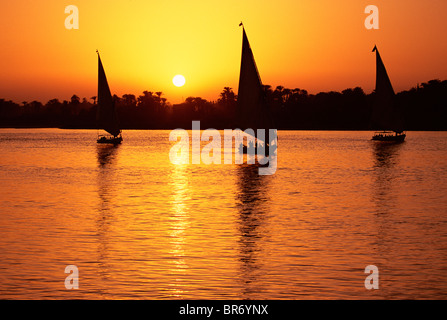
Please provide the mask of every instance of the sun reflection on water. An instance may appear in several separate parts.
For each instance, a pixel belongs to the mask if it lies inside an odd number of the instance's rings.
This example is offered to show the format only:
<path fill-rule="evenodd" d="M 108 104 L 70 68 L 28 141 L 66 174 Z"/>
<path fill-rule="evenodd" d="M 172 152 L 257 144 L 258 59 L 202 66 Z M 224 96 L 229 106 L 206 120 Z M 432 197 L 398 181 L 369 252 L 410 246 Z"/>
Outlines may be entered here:
<path fill-rule="evenodd" d="M 189 209 L 187 205 L 191 198 L 188 191 L 189 187 L 189 182 L 187 165 L 172 165 L 171 171 L 169 177 L 169 182 L 171 189 L 171 197 L 169 201 L 171 208 L 169 218 L 169 238 L 170 248 L 168 249 L 169 259 L 169 273 L 173 276 L 173 280 L 168 286 L 169 295 L 175 298 L 181 298 L 184 293 L 184 286 L 182 283 L 182 276 L 186 273 L 188 266 L 184 258 L 186 254 L 185 251 L 185 235 L 186 231 L 189 227 Z"/>

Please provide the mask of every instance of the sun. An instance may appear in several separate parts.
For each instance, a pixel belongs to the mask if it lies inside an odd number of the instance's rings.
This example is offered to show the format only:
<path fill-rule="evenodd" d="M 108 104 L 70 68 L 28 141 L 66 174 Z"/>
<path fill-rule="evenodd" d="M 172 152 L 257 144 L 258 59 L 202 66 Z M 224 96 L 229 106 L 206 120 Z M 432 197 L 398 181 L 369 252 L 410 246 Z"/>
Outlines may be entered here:
<path fill-rule="evenodd" d="M 183 75 L 175 75 L 172 80 L 174 85 L 178 87 L 182 87 L 185 83 L 185 79 Z"/>

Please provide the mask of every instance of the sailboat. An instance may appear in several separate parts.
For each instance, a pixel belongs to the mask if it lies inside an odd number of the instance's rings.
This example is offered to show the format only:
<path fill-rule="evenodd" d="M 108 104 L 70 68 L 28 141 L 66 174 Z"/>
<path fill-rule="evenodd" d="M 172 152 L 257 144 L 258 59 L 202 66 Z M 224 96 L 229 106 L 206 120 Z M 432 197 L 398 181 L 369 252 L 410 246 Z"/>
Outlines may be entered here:
<path fill-rule="evenodd" d="M 248 147 L 244 145 L 239 146 L 243 153 L 248 153 L 249 148 L 256 148 L 260 147 L 265 148 L 265 154 L 267 155 L 269 145 L 276 139 L 269 136 L 269 130 L 274 128 L 264 89 L 248 39 L 242 21 L 238 26 L 242 26 L 243 32 L 242 52 L 240 74 L 238 92 L 236 119 L 236 126 L 244 131 L 250 128 L 256 133 L 258 129 L 265 129 L 265 138 L 258 137 L 255 143 L 251 142 Z"/>
<path fill-rule="evenodd" d="M 96 51 L 98 55 L 98 98 L 97 121 L 98 127 L 106 131 L 109 135 L 98 135 L 97 143 L 119 144 L 123 141 L 122 137 L 114 101 L 109 87 L 100 56 L 98 51 Z"/>
<path fill-rule="evenodd" d="M 378 126 L 382 131 L 377 132 L 373 135 L 372 140 L 383 141 L 400 142 L 404 141 L 406 134 L 403 129 L 403 122 L 396 109 L 394 101 L 395 101 L 395 93 L 383 62 L 376 46 L 375 46 L 372 52 L 376 52 L 376 77 L 375 100 L 373 106 L 372 121 L 374 125 Z"/>

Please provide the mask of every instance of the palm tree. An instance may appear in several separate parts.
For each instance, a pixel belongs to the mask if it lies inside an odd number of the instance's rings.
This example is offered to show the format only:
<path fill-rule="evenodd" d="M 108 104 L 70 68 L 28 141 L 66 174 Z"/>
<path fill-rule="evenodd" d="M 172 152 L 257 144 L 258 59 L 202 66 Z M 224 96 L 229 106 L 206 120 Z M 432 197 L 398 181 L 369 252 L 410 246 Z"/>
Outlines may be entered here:
<path fill-rule="evenodd" d="M 287 88 L 284 88 L 282 93 L 284 98 L 283 101 L 286 102 L 287 102 L 292 95 L 292 90 Z"/>
<path fill-rule="evenodd" d="M 224 87 L 223 91 L 220 93 L 220 97 L 218 100 L 218 101 L 223 103 L 226 104 L 233 102 L 236 100 L 236 96 L 233 91 L 232 88 L 228 87 Z"/>
<path fill-rule="evenodd" d="M 80 99 L 77 95 L 73 95 L 71 98 L 71 103 L 74 104 L 78 104 L 80 103 Z"/>
<path fill-rule="evenodd" d="M 122 97 L 122 98 L 127 106 L 136 106 L 137 103 L 136 96 L 132 94 L 124 94 Z"/>

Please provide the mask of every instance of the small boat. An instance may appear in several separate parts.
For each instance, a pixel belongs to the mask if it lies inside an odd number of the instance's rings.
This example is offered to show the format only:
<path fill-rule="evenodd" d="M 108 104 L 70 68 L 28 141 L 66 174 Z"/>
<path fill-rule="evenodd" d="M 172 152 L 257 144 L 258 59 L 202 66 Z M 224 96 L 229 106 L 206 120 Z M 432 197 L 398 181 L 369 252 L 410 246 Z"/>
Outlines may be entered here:
<path fill-rule="evenodd" d="M 403 129 L 403 123 L 402 118 L 397 111 L 395 104 L 395 93 L 383 62 L 376 46 L 375 46 L 372 52 L 376 52 L 376 77 L 375 100 L 373 106 L 372 120 L 373 125 L 383 130 L 374 133 L 372 140 L 378 141 L 397 142 L 402 142 L 405 140 L 406 134 Z"/>
<path fill-rule="evenodd" d="M 115 136 L 98 135 L 97 143 L 106 144 L 120 144 L 122 141 L 123 140 L 121 135 Z"/>
<path fill-rule="evenodd" d="M 373 135 L 372 140 L 382 141 L 397 142 L 402 142 L 405 140 L 406 134 L 404 133 L 399 133 L 392 131 L 381 131 L 379 132 L 375 132 L 374 137 Z"/>
<path fill-rule="evenodd" d="M 276 137 L 270 137 L 269 130 L 274 128 L 266 96 L 256 64 L 252 50 L 244 27 L 241 21 L 240 26 L 242 26 L 243 31 L 241 63 L 238 91 L 237 108 L 235 127 L 244 131 L 247 129 L 253 129 L 256 135 L 257 129 L 265 129 L 265 138 L 255 137 L 255 141 L 251 141 L 248 146 L 241 144 L 238 149 L 244 153 L 251 153 L 251 151 L 257 152 L 261 148 L 265 149 L 265 155 L 268 156 L 269 146 L 275 141 L 276 144 Z"/>
<path fill-rule="evenodd" d="M 268 148 L 265 149 L 265 145 L 264 143 L 260 141 L 256 141 L 254 144 L 253 141 L 250 141 L 248 145 L 249 146 L 247 146 L 242 143 L 239 146 L 239 151 L 244 154 L 259 154 L 265 154 L 267 157 L 268 155 L 269 148 Z"/>
<path fill-rule="evenodd" d="M 109 87 L 100 56 L 97 50 L 98 58 L 98 97 L 97 120 L 98 128 L 102 129 L 108 133 L 108 135 L 102 134 L 98 134 L 97 143 L 108 144 L 120 144 L 123 140 L 114 101 Z"/>

